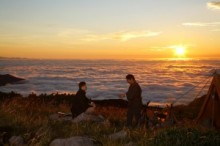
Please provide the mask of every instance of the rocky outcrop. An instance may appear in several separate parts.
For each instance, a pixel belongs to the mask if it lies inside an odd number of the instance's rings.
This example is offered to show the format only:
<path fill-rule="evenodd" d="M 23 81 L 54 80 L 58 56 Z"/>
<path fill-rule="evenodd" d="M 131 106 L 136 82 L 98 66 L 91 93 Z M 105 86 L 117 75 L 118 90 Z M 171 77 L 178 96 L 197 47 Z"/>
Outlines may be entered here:
<path fill-rule="evenodd" d="M 75 136 L 77 137 L 73 137 L 65 139 L 57 139 L 53 140 L 50 144 L 50 146 L 101 146 L 103 145 L 99 142 L 91 138 L 85 137 Z"/>
<path fill-rule="evenodd" d="M 24 79 L 16 77 L 13 76 L 9 74 L 4 74 L 6 75 L 0 75 L 0 86 L 5 86 L 7 84 L 12 84 L 20 82 L 24 80 Z"/>

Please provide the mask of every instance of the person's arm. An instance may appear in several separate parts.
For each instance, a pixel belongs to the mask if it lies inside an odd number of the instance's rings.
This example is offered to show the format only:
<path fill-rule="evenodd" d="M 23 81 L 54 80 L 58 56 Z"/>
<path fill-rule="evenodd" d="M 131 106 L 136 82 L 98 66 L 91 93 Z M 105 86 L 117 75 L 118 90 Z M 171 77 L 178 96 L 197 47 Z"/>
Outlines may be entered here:
<path fill-rule="evenodd" d="M 126 96 L 128 100 L 132 100 L 139 95 L 139 90 L 138 86 L 136 86 L 132 88 L 132 91 L 126 93 Z"/>
<path fill-rule="evenodd" d="M 95 103 L 91 101 L 93 100 L 90 99 L 86 96 L 85 95 L 87 104 L 89 107 L 95 107 Z"/>

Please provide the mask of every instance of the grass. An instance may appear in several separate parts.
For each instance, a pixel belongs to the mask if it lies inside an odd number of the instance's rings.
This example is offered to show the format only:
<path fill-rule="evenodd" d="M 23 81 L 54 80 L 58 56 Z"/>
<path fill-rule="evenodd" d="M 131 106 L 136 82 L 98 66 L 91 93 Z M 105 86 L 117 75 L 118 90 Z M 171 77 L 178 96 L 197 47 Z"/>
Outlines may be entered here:
<path fill-rule="evenodd" d="M 171 128 L 160 132 L 154 137 L 153 144 L 159 146 L 182 145 L 180 146 L 216 146 L 220 145 L 220 136 L 218 132 L 210 130 L 204 130 L 193 128 L 188 128 L 184 127 L 182 128 Z"/>
<path fill-rule="evenodd" d="M 48 116 L 59 111 L 65 112 L 69 112 L 69 105 L 66 99 L 59 94 L 60 100 L 56 96 L 55 100 L 48 97 L 43 98 L 39 98 L 33 95 L 28 98 L 23 98 L 18 94 L 14 94 L 13 98 L 8 95 L 1 95 L 0 110 L 0 127 L 10 127 L 12 135 L 21 135 L 27 144 L 39 146 L 48 146 L 53 139 L 60 138 L 68 138 L 74 136 L 88 136 L 93 138 L 100 142 L 105 146 L 123 146 L 131 142 L 138 146 L 170 146 L 174 145 L 185 146 L 215 146 L 220 145 L 220 134 L 216 130 L 194 127 L 190 124 L 166 128 L 150 129 L 140 128 L 129 130 L 128 135 L 125 139 L 117 140 L 116 141 L 109 139 L 108 135 L 123 129 L 124 123 L 126 116 L 126 109 L 117 107 L 97 107 L 96 113 L 104 116 L 108 120 L 102 124 L 94 123 L 93 122 L 73 123 L 65 121 L 50 121 Z M 64 101 L 60 99 L 64 99 Z"/>

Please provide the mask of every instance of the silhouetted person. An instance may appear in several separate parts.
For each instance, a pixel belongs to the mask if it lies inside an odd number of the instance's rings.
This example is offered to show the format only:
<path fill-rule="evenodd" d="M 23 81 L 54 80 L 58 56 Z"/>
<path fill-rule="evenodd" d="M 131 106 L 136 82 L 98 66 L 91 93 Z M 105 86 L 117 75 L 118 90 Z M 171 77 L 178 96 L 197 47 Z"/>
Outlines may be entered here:
<path fill-rule="evenodd" d="M 129 73 L 126 77 L 127 82 L 130 84 L 128 91 L 127 90 L 126 94 L 122 94 L 121 97 L 125 97 L 126 96 L 128 101 L 128 105 L 127 118 L 126 126 L 128 127 L 137 126 L 141 117 L 142 104 L 142 100 L 141 93 L 142 95 L 142 90 L 138 83 L 136 81 L 134 76 L 130 74 Z M 135 123 L 133 126 L 133 120 L 135 117 Z"/>
<path fill-rule="evenodd" d="M 74 98 L 73 98 L 71 110 L 72 114 L 72 118 L 75 118 L 76 117 L 87 110 L 88 108 L 89 106 L 90 108 L 90 100 L 86 97 L 86 93 L 87 87 L 85 82 L 80 82 L 79 85 L 79 89 L 76 94 Z"/>

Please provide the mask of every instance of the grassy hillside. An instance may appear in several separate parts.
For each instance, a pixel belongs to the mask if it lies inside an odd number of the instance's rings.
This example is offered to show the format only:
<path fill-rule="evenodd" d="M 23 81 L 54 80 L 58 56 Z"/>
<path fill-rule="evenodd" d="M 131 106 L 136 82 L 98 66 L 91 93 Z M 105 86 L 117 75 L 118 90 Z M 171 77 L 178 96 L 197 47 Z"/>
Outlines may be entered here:
<path fill-rule="evenodd" d="M 104 116 L 107 121 L 101 124 L 92 122 L 74 123 L 66 121 L 52 121 L 48 118 L 50 115 L 59 111 L 65 112 L 69 112 L 69 98 L 75 95 L 56 94 L 58 95 L 45 95 L 37 96 L 33 94 L 27 98 L 23 98 L 21 95 L 13 93 L 7 94 L 1 93 L 0 98 L 1 99 L 0 106 L 0 133 L 4 130 L 9 132 L 12 135 L 21 135 L 27 144 L 32 145 L 47 146 L 54 138 L 67 138 L 73 136 L 89 136 L 101 142 L 105 146 L 123 146 L 128 143 L 132 142 L 134 145 L 147 146 L 151 145 L 154 146 L 168 146 L 173 145 L 192 146 L 200 146 L 204 145 L 215 146 L 220 145 L 220 134 L 214 130 L 201 128 L 192 126 L 191 122 L 174 125 L 172 127 L 154 128 L 147 129 L 143 127 L 136 129 L 127 130 L 129 135 L 124 139 L 114 141 L 109 139 L 108 135 L 123 129 L 126 113 L 126 108 L 115 107 L 106 105 L 104 106 L 98 106 L 96 109 L 96 113 Z M 180 110 L 180 107 L 177 111 L 183 113 L 185 107 Z"/>

